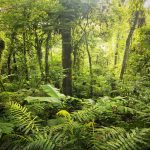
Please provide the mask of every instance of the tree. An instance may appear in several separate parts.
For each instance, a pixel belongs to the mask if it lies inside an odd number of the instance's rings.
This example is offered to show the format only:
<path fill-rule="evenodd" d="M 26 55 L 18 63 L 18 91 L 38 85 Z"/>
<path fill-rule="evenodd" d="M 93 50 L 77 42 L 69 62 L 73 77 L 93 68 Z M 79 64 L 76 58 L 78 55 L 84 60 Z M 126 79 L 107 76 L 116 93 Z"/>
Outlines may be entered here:
<path fill-rule="evenodd" d="M 72 95 L 72 58 L 71 58 L 73 46 L 72 48 L 72 33 L 71 35 L 72 26 L 71 26 L 73 22 L 78 16 L 78 14 L 77 9 L 80 8 L 80 4 L 81 4 L 80 0 L 76 1 L 74 1 L 68 0 L 70 1 L 62 0 L 64 1 L 60 1 L 60 2 L 64 8 L 65 9 L 61 12 L 60 19 L 60 30 L 62 37 L 62 64 L 64 71 L 64 77 L 62 86 L 63 92 L 66 95 Z"/>
<path fill-rule="evenodd" d="M 133 12 L 132 22 L 128 36 L 126 42 L 124 53 L 123 59 L 122 66 L 120 74 L 120 79 L 123 80 L 123 77 L 126 69 L 128 58 L 130 47 L 131 42 L 133 34 L 135 30 L 136 26 L 137 25 L 140 11 L 139 11 L 141 8 L 142 3 L 143 5 L 143 0 L 139 3 L 138 1 L 134 4 L 135 6 L 135 10 L 136 8 L 135 12 Z"/>
<path fill-rule="evenodd" d="M 1 79 L 1 66 L 2 54 L 5 47 L 5 43 L 3 39 L 0 38 L 0 85 L 4 91 L 5 89 Z"/>

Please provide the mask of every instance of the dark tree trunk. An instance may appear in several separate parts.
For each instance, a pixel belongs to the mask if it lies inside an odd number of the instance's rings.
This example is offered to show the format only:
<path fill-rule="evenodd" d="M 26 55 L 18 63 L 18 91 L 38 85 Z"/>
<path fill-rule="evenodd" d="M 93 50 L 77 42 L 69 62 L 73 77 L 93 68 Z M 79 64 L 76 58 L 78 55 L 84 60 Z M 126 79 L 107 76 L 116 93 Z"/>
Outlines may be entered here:
<path fill-rule="evenodd" d="M 12 74 L 11 73 L 11 61 L 12 51 L 9 51 L 7 62 L 8 71 L 8 75 Z"/>
<path fill-rule="evenodd" d="M 14 42 L 16 34 L 15 32 L 12 32 L 11 37 L 10 45 L 9 50 L 7 62 L 8 71 L 8 75 L 11 75 L 12 71 L 11 64 L 12 56 L 14 49 Z M 11 79 L 13 78 L 9 77 L 10 80 L 13 80 Z"/>
<path fill-rule="evenodd" d="M 48 60 L 49 56 L 50 44 L 49 43 L 51 38 L 51 34 L 50 30 L 47 34 L 46 44 L 45 57 L 45 82 L 48 83 L 49 71 L 49 64 Z"/>
<path fill-rule="evenodd" d="M 68 29 L 64 29 L 61 31 L 62 39 L 62 64 L 64 71 L 64 73 L 65 77 L 64 77 L 62 86 L 63 92 L 66 95 L 70 95 L 71 97 L 72 93 L 72 63 L 71 56 L 72 52 L 71 37 L 71 29 L 69 26 Z"/>
<path fill-rule="evenodd" d="M 129 34 L 126 41 L 126 44 L 124 52 L 124 56 L 123 60 L 122 65 L 120 76 L 120 79 L 123 80 L 123 78 L 126 68 L 128 58 L 130 45 L 131 44 L 131 40 L 136 26 L 138 19 L 139 15 L 139 11 L 136 11 L 134 15 L 133 23 L 132 23 Z"/>
<path fill-rule="evenodd" d="M 29 80 L 29 75 L 27 61 L 27 56 L 26 43 L 26 34 L 24 31 L 23 36 L 23 48 L 24 62 L 24 68 L 26 80 Z"/>
<path fill-rule="evenodd" d="M 5 47 L 5 43 L 1 38 L 0 40 L 0 86 L 3 91 L 5 91 L 5 88 L 1 79 L 1 72 L 2 64 L 1 66 L 2 54 Z"/>
<path fill-rule="evenodd" d="M 42 56 L 43 58 L 42 53 L 42 47 L 43 39 L 39 39 L 36 29 L 35 32 L 35 46 L 37 54 L 38 62 L 41 75 L 41 77 L 43 77 L 43 73 L 42 60 Z"/>
<path fill-rule="evenodd" d="M 17 76 L 17 69 L 18 71 L 17 67 L 16 54 L 14 50 L 13 55 L 13 63 L 14 65 L 13 72 L 16 73 Z"/>
<path fill-rule="evenodd" d="M 5 45 L 4 41 L 1 39 L 0 40 L 0 64 L 1 62 L 2 55 Z"/>

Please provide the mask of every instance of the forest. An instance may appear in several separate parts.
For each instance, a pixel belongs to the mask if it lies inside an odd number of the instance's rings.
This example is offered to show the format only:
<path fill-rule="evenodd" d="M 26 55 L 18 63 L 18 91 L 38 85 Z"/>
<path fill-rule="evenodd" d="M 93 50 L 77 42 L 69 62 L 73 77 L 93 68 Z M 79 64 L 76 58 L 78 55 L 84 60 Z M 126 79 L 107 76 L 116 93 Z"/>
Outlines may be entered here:
<path fill-rule="evenodd" d="M 0 150 L 150 150 L 150 0 L 0 0 Z"/>

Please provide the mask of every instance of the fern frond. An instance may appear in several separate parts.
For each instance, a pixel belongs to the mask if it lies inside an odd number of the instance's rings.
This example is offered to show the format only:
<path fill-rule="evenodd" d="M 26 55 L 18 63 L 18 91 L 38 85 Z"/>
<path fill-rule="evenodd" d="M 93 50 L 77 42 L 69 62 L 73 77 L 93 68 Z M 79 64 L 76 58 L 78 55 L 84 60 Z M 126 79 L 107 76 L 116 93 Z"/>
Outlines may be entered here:
<path fill-rule="evenodd" d="M 93 142 L 94 142 L 94 149 L 99 150 L 119 150 L 136 150 L 140 149 L 141 150 L 143 146 L 147 146 L 148 144 L 148 136 L 150 132 L 150 129 L 139 129 L 137 128 L 130 131 L 132 132 L 128 132 L 122 128 L 114 127 L 109 128 L 107 127 L 103 127 L 105 128 L 97 129 L 95 135 Z"/>
<path fill-rule="evenodd" d="M 0 149 L 4 149 L 5 150 L 5 149 L 10 150 L 22 150 L 24 146 L 25 147 L 29 143 L 33 141 L 32 137 L 25 135 L 11 134 L 7 135 L 2 138 L 2 144 L 0 145 Z"/>
<path fill-rule="evenodd" d="M 15 102 L 10 102 L 5 105 L 8 107 L 8 114 L 15 124 L 20 130 L 26 134 L 30 132 L 30 131 L 34 132 L 39 131 L 38 123 L 37 118 L 38 117 L 33 117 L 30 112 L 28 112 L 27 108 L 22 106 L 19 104 Z"/>
<path fill-rule="evenodd" d="M 57 147 L 55 146 L 61 141 L 61 137 L 62 138 L 60 134 L 56 134 L 54 135 L 50 132 L 48 135 L 47 133 L 41 134 L 37 134 L 34 139 L 35 140 L 31 142 L 24 148 L 22 149 L 24 150 L 52 150 Z"/>
<path fill-rule="evenodd" d="M 69 112 L 65 110 L 61 110 L 56 114 L 59 116 L 65 117 L 65 118 L 70 120 L 71 118 L 71 116 Z"/>
<path fill-rule="evenodd" d="M 5 122 L 1 120 L 0 123 L 0 134 L 5 133 L 6 134 L 10 134 L 13 130 L 14 125 L 11 123 Z"/>

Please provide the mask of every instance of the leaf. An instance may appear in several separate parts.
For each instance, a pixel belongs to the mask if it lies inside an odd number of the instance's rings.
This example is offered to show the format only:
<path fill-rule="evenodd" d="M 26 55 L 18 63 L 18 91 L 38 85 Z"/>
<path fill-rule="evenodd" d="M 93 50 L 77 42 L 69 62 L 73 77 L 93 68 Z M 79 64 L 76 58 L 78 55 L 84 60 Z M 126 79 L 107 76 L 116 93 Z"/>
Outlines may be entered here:
<path fill-rule="evenodd" d="M 69 112 L 65 110 L 60 110 L 57 114 L 58 116 L 62 116 L 66 118 L 71 118 L 71 116 Z"/>
<path fill-rule="evenodd" d="M 33 97 L 29 96 L 24 99 L 29 103 L 40 102 L 46 102 L 54 104 L 61 104 L 61 101 L 59 99 L 51 97 Z"/>
<path fill-rule="evenodd" d="M 10 123 L 4 122 L 0 122 L 0 134 L 5 133 L 6 134 L 10 134 L 13 130 L 14 125 Z"/>
<path fill-rule="evenodd" d="M 44 92 L 49 96 L 53 97 L 54 98 L 62 98 L 66 96 L 62 94 L 58 91 L 59 90 L 53 87 L 49 84 L 45 85 L 42 85 L 41 87 Z"/>

